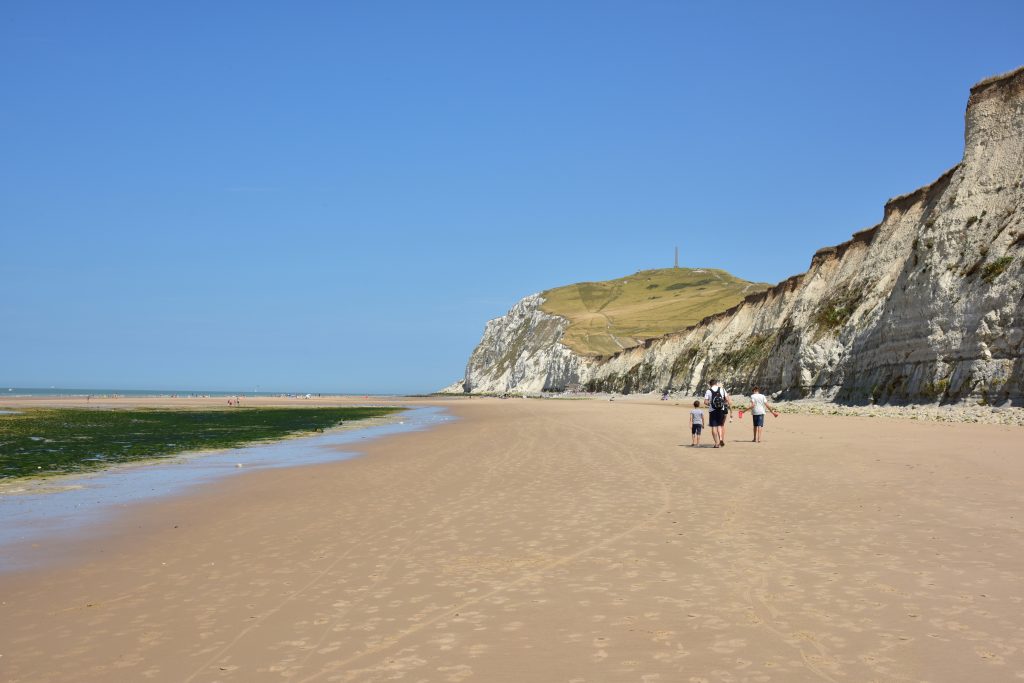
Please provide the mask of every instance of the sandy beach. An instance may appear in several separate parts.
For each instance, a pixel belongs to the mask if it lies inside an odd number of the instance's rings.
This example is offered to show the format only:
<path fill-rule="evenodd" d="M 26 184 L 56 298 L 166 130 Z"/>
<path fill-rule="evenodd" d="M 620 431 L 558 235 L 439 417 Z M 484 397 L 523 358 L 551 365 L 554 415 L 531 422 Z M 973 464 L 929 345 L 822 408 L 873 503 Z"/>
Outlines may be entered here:
<path fill-rule="evenodd" d="M 0 574 L 0 681 L 409 681 L 1007 681 L 1024 679 L 1024 468 L 1021 427 L 789 413 L 767 423 L 764 444 L 749 443 L 750 418 L 730 424 L 726 449 L 690 448 L 686 403 L 652 401 L 425 399 L 413 403 L 442 405 L 459 419 L 424 432 L 397 435 L 366 443 L 359 458 L 342 462 L 247 473 L 199 487 L 184 496 L 126 507 L 112 522 L 55 548 L 31 548 L 50 563 L 32 572 Z M 205 399 L 165 399 L 175 406 Z"/>

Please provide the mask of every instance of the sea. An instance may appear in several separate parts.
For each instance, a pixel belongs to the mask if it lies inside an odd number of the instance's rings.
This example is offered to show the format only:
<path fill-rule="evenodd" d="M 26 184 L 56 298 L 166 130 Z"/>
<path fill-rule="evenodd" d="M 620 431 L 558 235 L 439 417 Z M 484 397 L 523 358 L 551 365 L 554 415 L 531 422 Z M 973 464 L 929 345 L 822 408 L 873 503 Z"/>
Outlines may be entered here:
<path fill-rule="evenodd" d="M 229 397 L 233 396 L 254 397 L 274 397 L 369 396 L 383 395 L 346 392 L 271 391 L 249 390 L 165 390 L 94 388 L 67 388 L 51 387 L 47 388 L 5 387 L 0 386 L 0 397 L 16 398 L 37 397 L 45 397 L 49 398 L 64 397 L 142 397 Z"/>

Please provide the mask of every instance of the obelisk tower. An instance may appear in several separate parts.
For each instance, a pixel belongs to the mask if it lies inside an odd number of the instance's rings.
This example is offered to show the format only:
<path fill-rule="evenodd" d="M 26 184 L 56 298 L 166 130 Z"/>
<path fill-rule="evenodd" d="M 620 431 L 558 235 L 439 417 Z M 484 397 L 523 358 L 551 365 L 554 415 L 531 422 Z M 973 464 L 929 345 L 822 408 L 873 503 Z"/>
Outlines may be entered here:
<path fill-rule="evenodd" d="M 674 268 L 679 268 L 679 250 L 677 245 L 675 248 L 675 253 Z"/>

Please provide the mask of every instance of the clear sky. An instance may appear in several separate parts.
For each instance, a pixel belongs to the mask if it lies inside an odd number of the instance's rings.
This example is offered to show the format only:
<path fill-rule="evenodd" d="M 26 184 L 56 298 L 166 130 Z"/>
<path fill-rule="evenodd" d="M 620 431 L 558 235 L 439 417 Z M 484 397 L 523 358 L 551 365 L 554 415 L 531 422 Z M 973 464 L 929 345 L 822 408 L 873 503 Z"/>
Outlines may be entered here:
<path fill-rule="evenodd" d="M 670 266 L 678 244 L 683 265 L 717 267 L 751 280 L 774 282 L 806 269 L 812 253 L 880 220 L 884 200 L 932 181 L 962 156 L 963 112 L 971 83 L 1024 64 L 1024 4 L 1018 0 L 959 2 L 300 2 L 62 2 L 11 0 L 0 11 L 0 385 L 373 392 L 428 392 L 458 379 L 486 323 L 525 295 L 565 283 L 619 277 L 640 269 Z"/>

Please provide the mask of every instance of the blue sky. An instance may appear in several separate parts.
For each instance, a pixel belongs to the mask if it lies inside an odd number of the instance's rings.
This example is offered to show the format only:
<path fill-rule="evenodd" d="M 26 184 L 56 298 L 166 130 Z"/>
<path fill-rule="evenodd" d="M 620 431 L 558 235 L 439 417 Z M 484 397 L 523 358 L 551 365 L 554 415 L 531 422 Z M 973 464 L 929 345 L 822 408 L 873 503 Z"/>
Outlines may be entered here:
<path fill-rule="evenodd" d="M 64 3 L 6 2 L 0 13 L 0 238 L 0 383 L 12 386 L 244 389 L 367 392 L 426 392 L 457 380 L 486 323 L 525 295 L 558 285 L 669 266 L 677 244 L 684 265 L 720 267 L 747 279 L 774 282 L 805 269 L 814 251 L 879 221 L 885 199 L 928 183 L 960 159 L 964 110 L 971 83 L 1024 64 L 1024 2 L 711 3 L 650 2 L 370 2 Z"/>

